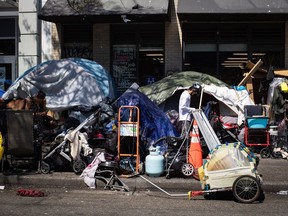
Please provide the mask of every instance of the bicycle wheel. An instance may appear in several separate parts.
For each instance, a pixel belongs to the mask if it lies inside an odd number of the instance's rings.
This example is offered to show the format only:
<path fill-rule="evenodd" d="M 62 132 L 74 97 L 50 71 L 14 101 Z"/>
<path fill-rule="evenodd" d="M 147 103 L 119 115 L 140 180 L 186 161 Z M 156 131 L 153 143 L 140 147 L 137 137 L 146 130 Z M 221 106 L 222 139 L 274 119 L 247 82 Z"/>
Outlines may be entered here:
<path fill-rule="evenodd" d="M 251 203 L 257 200 L 259 197 L 261 193 L 260 183 L 259 182 L 255 177 L 247 175 L 245 175 L 237 178 L 234 182 L 232 187 L 232 191 L 233 195 L 236 199 L 238 201 L 242 203 Z"/>

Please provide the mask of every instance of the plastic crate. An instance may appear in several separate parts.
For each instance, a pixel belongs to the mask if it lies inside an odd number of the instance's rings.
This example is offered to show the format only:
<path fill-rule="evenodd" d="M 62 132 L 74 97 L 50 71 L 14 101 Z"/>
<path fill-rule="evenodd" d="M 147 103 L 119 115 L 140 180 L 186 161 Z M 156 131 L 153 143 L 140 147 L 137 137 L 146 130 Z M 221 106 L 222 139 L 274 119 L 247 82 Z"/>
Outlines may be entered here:
<path fill-rule="evenodd" d="M 252 118 L 247 118 L 247 120 L 248 128 L 255 129 L 263 129 L 267 128 L 267 126 L 269 119 L 268 117 L 250 117 Z"/>

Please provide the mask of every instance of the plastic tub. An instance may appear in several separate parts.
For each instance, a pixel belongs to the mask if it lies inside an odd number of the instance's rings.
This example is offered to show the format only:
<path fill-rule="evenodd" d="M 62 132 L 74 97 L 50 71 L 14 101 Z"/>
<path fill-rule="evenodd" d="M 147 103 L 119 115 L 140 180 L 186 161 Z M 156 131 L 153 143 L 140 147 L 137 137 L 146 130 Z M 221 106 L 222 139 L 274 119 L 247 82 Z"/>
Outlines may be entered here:
<path fill-rule="evenodd" d="M 252 118 L 247 118 L 247 120 L 248 128 L 255 129 L 263 129 L 267 128 L 267 126 L 269 119 L 268 117 L 250 117 Z"/>

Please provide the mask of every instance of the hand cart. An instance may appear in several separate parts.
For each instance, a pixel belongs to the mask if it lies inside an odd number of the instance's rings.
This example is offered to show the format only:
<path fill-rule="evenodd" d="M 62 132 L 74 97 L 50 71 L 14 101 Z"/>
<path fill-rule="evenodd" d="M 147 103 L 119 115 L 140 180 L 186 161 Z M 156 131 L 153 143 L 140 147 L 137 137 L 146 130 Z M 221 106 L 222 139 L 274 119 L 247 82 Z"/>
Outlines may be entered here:
<path fill-rule="evenodd" d="M 205 199 L 211 199 L 219 197 L 220 193 L 225 192 L 231 192 L 236 201 L 243 203 L 252 203 L 256 201 L 263 202 L 265 198 L 265 195 L 261 187 L 262 185 L 262 180 L 261 175 L 258 174 L 257 169 L 257 162 L 256 158 L 245 145 L 239 142 L 234 143 L 221 144 L 211 151 L 207 160 L 203 166 L 198 169 L 200 180 L 202 190 L 196 191 L 189 191 L 188 193 L 180 194 L 173 194 L 169 193 L 141 175 L 140 177 L 154 186 L 166 194 L 172 197 L 188 196 L 189 199 L 193 198 L 203 194 Z"/>
<path fill-rule="evenodd" d="M 124 176 L 129 173 L 130 174 L 139 174 L 143 169 L 140 164 L 139 142 L 140 136 L 140 111 L 138 107 L 134 106 L 120 106 L 118 114 L 118 155 L 120 162 L 120 168 L 122 171 Z M 128 172 L 126 168 L 129 168 Z"/>
<path fill-rule="evenodd" d="M 259 152 L 261 157 L 264 158 L 270 157 L 270 136 L 268 122 L 269 124 L 269 117 L 267 117 L 263 115 L 263 109 L 261 105 L 248 105 L 244 107 L 246 120 L 245 131 L 244 141 L 247 147 L 253 148 L 260 147 L 260 152 Z"/>
<path fill-rule="evenodd" d="M 214 196 L 218 192 L 231 191 L 234 197 L 238 202 L 247 203 L 251 203 L 255 201 L 264 201 L 264 193 L 261 187 L 262 183 L 262 179 L 257 170 L 258 162 L 256 156 L 243 144 L 239 142 L 223 144 L 216 147 L 208 156 L 206 161 L 199 171 L 202 193 L 207 200 Z M 189 194 L 193 197 L 193 191 Z"/>

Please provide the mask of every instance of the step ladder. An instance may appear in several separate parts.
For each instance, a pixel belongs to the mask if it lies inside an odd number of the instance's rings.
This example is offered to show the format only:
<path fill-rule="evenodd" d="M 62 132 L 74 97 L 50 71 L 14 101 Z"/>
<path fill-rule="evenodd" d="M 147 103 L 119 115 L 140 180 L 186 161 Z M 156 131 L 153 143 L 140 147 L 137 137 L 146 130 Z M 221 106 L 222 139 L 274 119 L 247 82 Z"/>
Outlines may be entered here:
<path fill-rule="evenodd" d="M 210 151 L 219 145 L 221 145 L 220 141 L 217 136 L 214 130 L 208 120 L 206 116 L 201 109 L 196 109 L 196 110 L 192 112 L 193 116 L 197 123 L 201 133 Z"/>

